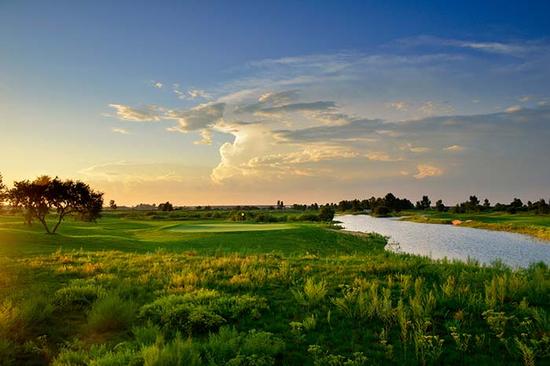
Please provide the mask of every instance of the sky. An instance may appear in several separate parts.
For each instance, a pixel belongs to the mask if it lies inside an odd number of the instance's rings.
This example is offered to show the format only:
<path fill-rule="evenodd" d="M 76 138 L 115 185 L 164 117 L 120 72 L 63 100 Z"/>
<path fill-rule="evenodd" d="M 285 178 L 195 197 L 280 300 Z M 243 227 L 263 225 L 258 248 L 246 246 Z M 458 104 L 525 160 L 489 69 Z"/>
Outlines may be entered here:
<path fill-rule="evenodd" d="M 531 200 L 550 197 L 550 3 L 546 1 L 286 1 L 0 1 L 0 172 L 8 184 L 14 180 L 31 179 L 42 174 L 83 180 L 120 204 L 171 202 L 178 205 L 254 204 L 331 202 L 391 193 L 417 201 L 424 193 L 451 205 L 472 195 L 507 203 L 514 197 Z"/>

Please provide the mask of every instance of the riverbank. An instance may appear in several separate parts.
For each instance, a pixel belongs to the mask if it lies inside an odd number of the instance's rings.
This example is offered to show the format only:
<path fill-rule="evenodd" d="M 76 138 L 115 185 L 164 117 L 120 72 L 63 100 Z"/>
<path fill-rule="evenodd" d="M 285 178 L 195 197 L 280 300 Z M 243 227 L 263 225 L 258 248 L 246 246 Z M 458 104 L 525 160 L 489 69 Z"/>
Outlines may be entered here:
<path fill-rule="evenodd" d="M 460 220 L 459 226 L 469 227 L 497 231 L 503 231 L 517 233 L 527 235 L 550 242 L 550 215 L 516 214 L 493 213 L 455 214 L 446 212 L 426 211 L 405 211 L 400 213 L 401 220 L 410 221 L 419 223 L 438 224 L 445 224 L 452 225 L 454 220 Z"/>

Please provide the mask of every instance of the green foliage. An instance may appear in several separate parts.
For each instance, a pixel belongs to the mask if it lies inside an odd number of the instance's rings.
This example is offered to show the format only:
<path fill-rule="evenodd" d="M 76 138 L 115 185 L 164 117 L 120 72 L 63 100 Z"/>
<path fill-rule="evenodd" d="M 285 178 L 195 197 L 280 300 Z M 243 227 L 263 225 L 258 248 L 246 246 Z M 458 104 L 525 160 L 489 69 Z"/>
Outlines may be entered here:
<path fill-rule="evenodd" d="M 298 303 L 305 306 L 312 307 L 317 305 L 322 302 L 327 294 L 327 283 L 324 279 L 317 282 L 315 282 L 313 278 L 307 278 L 303 287 L 303 291 L 297 289 L 293 291 L 294 296 Z"/>
<path fill-rule="evenodd" d="M 94 332 L 98 332 L 119 331 L 128 329 L 134 320 L 137 307 L 136 304 L 129 300 L 124 300 L 117 294 L 109 294 L 94 303 L 88 315 L 88 322 L 87 326 L 89 331 Z"/>
<path fill-rule="evenodd" d="M 98 299 L 106 295 L 106 291 L 101 287 L 94 285 L 76 282 L 58 290 L 54 296 L 54 300 L 55 304 L 61 307 L 66 308 L 70 307 L 75 308 L 85 308 L 91 306 L 92 303 Z"/>
<path fill-rule="evenodd" d="M 184 340 L 178 335 L 171 341 L 167 343 L 160 339 L 154 344 L 143 348 L 141 352 L 143 359 L 143 366 L 165 366 L 182 365 L 195 366 L 202 365 L 200 358 L 200 352 L 190 339 Z"/>

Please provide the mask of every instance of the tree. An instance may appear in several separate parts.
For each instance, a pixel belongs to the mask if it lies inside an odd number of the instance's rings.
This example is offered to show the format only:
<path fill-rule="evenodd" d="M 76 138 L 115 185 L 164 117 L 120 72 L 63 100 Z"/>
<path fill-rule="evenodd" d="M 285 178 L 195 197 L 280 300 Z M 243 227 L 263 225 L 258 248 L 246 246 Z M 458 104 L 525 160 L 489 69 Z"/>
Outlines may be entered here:
<path fill-rule="evenodd" d="M 69 180 L 62 181 L 57 177 L 53 179 L 48 176 L 41 176 L 31 182 L 27 180 L 24 181 L 14 182 L 14 186 L 7 194 L 8 199 L 13 207 L 25 209 L 25 221 L 31 226 L 33 219 L 37 219 L 43 226 L 47 233 L 55 234 L 59 226 L 66 216 L 72 215 L 83 221 L 94 221 L 101 216 L 103 201 L 103 193 L 93 191 L 90 186 L 82 182 Z M 57 216 L 54 226 L 51 229 L 46 219 L 48 214 L 54 210 Z"/>
<path fill-rule="evenodd" d="M 389 208 L 385 206 L 378 206 L 373 209 L 372 214 L 377 217 L 385 217 L 389 216 L 390 212 L 391 212 Z"/>
<path fill-rule="evenodd" d="M 483 206 L 485 209 L 489 209 L 491 206 L 489 201 L 486 197 L 484 200 Z"/>
<path fill-rule="evenodd" d="M 424 195 L 421 201 L 417 201 L 416 206 L 416 208 L 420 209 L 425 210 L 430 208 L 431 202 L 428 196 L 426 195 Z"/>
<path fill-rule="evenodd" d="M 3 203 L 5 198 L 6 192 L 6 187 L 3 182 L 3 178 L 1 172 L 0 175 L 0 207 Z"/>
<path fill-rule="evenodd" d="M 168 200 L 167 202 L 159 204 L 158 206 L 158 210 L 161 211 L 173 211 L 173 206 Z M 200 209 L 199 206 L 197 206 L 197 209 Z"/>
<path fill-rule="evenodd" d="M 444 205 L 442 200 L 440 199 L 436 201 L 435 206 L 436 210 L 439 212 L 444 212 L 446 209 L 445 205 Z"/>
<path fill-rule="evenodd" d="M 114 200 L 110 200 L 109 205 L 111 209 L 115 210 L 117 209 L 117 205 Z"/>
<path fill-rule="evenodd" d="M 335 213 L 335 209 L 329 205 L 328 204 L 323 206 L 322 206 L 319 213 L 319 219 L 322 221 L 329 222 L 333 220 Z"/>

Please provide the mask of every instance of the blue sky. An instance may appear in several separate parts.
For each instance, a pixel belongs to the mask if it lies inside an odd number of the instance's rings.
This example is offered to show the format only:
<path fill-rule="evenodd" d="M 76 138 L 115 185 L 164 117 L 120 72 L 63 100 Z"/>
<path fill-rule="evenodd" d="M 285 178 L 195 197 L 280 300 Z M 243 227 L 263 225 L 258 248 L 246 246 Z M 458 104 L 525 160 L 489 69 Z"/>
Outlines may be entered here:
<path fill-rule="evenodd" d="M 527 200 L 548 196 L 549 174 L 545 157 L 549 155 L 550 61 L 550 3 L 541 1 L 448 2 L 300 1 L 259 2 L 229 1 L 120 2 L 96 1 L 1 1 L 0 6 L 0 125 L 2 162 L 0 169 L 7 181 L 47 174 L 86 179 L 121 203 L 173 201 L 179 204 L 252 203 L 327 201 L 395 192 L 414 198 L 427 193 L 452 203 L 472 193 L 503 201 L 518 195 Z"/>

